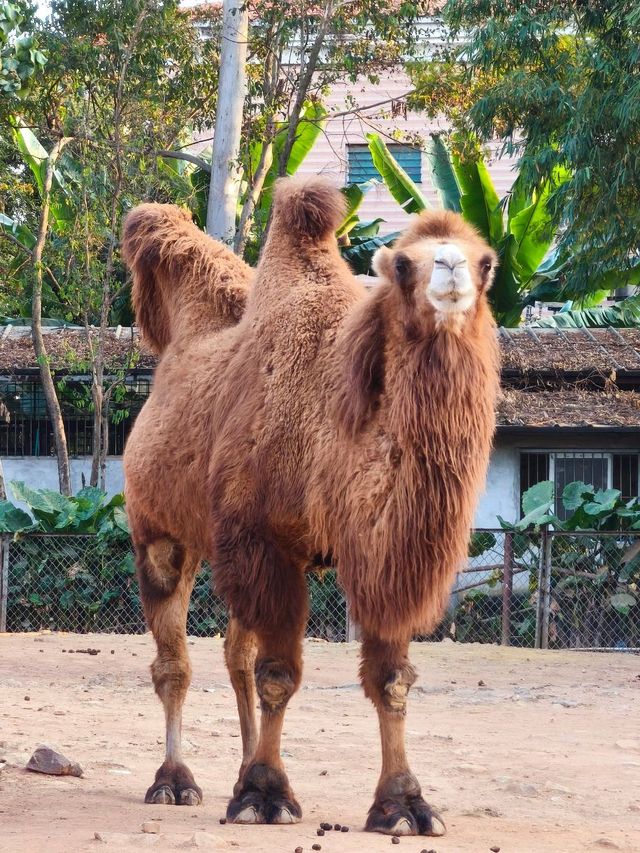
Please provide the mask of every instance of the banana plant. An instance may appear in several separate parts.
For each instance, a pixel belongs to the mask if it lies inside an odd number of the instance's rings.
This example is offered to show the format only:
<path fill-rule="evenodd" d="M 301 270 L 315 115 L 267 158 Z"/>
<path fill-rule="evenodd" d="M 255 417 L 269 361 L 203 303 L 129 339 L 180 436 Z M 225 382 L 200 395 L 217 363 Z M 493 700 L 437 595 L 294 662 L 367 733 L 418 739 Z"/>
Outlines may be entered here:
<path fill-rule="evenodd" d="M 539 328 L 602 328 L 606 327 L 627 328 L 640 326 L 640 296 L 633 296 L 620 301 L 614 305 L 572 310 L 570 301 L 566 308 L 551 316 L 538 319 L 530 325 Z"/>
<path fill-rule="evenodd" d="M 517 178 L 508 197 L 501 200 L 497 194 L 486 165 L 482 159 L 466 160 L 450 152 L 440 136 L 433 135 L 426 150 L 432 181 L 444 208 L 458 212 L 477 229 L 498 254 L 500 263 L 490 295 L 495 316 L 500 325 L 517 326 L 520 322 L 527 291 L 555 236 L 556 228 L 549 201 L 554 190 L 570 177 L 568 172 L 558 169 L 551 180 L 528 193 L 521 178 Z M 418 187 L 401 168 L 378 135 L 373 133 L 367 136 L 373 162 L 393 197 L 408 212 L 417 213 L 430 206 Z"/>

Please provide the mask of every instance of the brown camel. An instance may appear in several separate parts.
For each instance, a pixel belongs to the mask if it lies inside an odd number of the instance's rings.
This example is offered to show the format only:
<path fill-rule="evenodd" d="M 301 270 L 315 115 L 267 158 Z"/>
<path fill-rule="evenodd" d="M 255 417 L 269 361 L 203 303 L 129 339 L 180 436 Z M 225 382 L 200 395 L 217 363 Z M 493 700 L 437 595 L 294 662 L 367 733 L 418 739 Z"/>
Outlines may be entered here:
<path fill-rule="evenodd" d="M 228 329 L 250 273 L 240 262 L 192 230 L 198 261 L 186 250 L 177 254 L 156 224 L 148 227 L 148 216 L 162 217 L 161 209 L 144 207 L 129 215 L 123 247 L 134 274 L 134 293 L 143 332 L 164 350 L 152 393 L 136 423 L 125 453 L 127 503 L 145 611 L 159 649 L 151 673 L 167 717 L 167 756 L 146 796 L 147 802 L 198 803 L 202 795 L 180 753 L 180 713 L 190 676 L 185 640 L 186 610 L 196 568 L 203 556 L 212 562 L 216 587 L 232 611 L 224 652 L 237 699 L 244 757 L 226 816 L 237 823 L 290 823 L 302 817 L 279 755 L 285 707 L 301 681 L 302 640 L 308 611 L 305 571 L 317 554 L 332 555 L 353 616 L 362 629 L 361 681 L 379 716 L 383 767 L 365 829 L 396 834 L 443 834 L 445 825 L 425 801 L 405 756 L 404 727 L 408 691 L 416 676 L 407 655 L 411 634 L 433 628 L 443 612 L 453 578 L 465 557 L 474 506 L 485 475 L 493 431 L 498 377 L 497 339 L 486 296 L 496 255 L 459 216 L 444 212 L 421 214 L 392 250 L 380 249 L 375 265 L 384 282 L 369 296 L 340 257 L 334 234 L 343 212 L 341 194 L 320 179 L 280 181 L 275 193 L 273 222 L 241 321 Z M 224 320 L 208 333 L 194 322 L 192 272 L 211 253 L 209 294 Z M 254 716 L 256 688 L 262 710 L 259 734 Z"/>

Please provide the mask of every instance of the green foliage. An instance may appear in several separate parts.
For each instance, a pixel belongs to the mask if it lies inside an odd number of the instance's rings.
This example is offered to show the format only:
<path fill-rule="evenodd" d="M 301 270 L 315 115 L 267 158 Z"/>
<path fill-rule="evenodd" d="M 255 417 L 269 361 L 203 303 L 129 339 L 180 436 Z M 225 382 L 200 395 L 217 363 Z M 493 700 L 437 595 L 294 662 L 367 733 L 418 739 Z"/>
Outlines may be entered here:
<path fill-rule="evenodd" d="M 0 533 L 12 533 L 37 532 L 67 534 L 97 534 L 101 539 L 124 541 L 128 539 L 129 531 L 124 506 L 124 495 L 119 493 L 109 499 L 107 494 L 98 488 L 88 487 L 81 489 L 75 496 L 67 497 L 56 491 L 43 488 L 33 488 L 20 481 L 12 481 L 10 485 L 15 499 L 28 505 L 30 515 L 7 501 L 0 502 Z"/>
<path fill-rule="evenodd" d="M 610 307 L 599 307 L 587 309 L 561 311 L 549 317 L 541 318 L 531 325 L 542 328 L 600 328 L 607 327 L 628 328 L 640 325 L 640 296 L 629 297 Z"/>
<path fill-rule="evenodd" d="M 553 617 L 551 641 L 563 645 L 604 645 L 605 617 L 610 624 L 611 640 L 629 645 L 636 644 L 640 638 L 640 621 L 638 603 L 638 591 L 640 587 L 640 547 L 637 539 L 625 537 L 624 532 L 640 531 L 640 497 L 624 502 L 618 489 L 597 489 L 592 485 L 581 482 L 570 483 L 564 489 L 560 498 L 562 511 L 557 507 L 553 482 L 544 480 L 523 494 L 523 519 L 511 525 L 500 518 L 503 529 L 513 531 L 536 531 L 543 525 L 549 525 L 556 531 L 551 540 L 552 611 Z M 533 560 L 530 569 L 533 581 L 538 571 L 537 561 Z"/>
<path fill-rule="evenodd" d="M 33 34 L 21 31 L 25 21 L 22 4 L 7 2 L 0 2 L 0 91 L 4 98 L 21 98 L 27 93 L 32 77 L 46 64 L 47 56 L 38 49 L 38 43 Z"/>
<path fill-rule="evenodd" d="M 418 213 L 426 209 L 428 205 L 419 189 L 406 172 L 397 162 L 379 135 L 375 133 L 370 133 L 366 136 L 374 165 L 392 196 L 407 213 Z"/>
<path fill-rule="evenodd" d="M 640 144 L 640 69 L 637 44 L 640 38 L 640 17 L 636 1 L 577 3 L 567 0 L 551 3 L 539 0 L 525 4 L 511 2 L 487 4 L 484 0 L 449 0 L 443 12 L 452 40 L 432 64 L 414 63 L 411 74 L 418 91 L 414 102 L 432 114 L 444 112 L 456 127 L 456 142 L 462 147 L 476 134 L 483 140 L 502 139 L 507 153 L 519 155 L 522 180 L 528 191 L 548 186 L 547 205 L 552 222 L 562 227 L 561 245 L 570 262 L 564 274 L 560 299 L 578 299 L 602 289 L 602 280 L 608 276 L 616 280 L 608 289 L 626 285 L 640 249 L 640 161 L 636 155 Z M 558 184 L 554 178 L 559 168 L 568 174 L 566 180 Z"/>

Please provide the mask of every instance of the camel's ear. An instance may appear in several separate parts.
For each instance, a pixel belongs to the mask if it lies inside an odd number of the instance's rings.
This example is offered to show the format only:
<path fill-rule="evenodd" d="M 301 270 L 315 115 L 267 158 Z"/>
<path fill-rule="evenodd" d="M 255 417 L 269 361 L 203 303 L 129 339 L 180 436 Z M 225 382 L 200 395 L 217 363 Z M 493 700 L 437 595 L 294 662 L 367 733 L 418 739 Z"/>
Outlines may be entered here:
<path fill-rule="evenodd" d="M 379 398 L 384 389 L 385 367 L 385 333 L 380 292 L 364 300 L 353 309 L 353 315 L 347 319 L 344 332 L 340 342 L 339 349 L 342 359 L 342 370 L 337 392 L 336 415 L 339 422 L 346 432 L 353 437 L 358 434 L 370 419 L 378 404 Z"/>

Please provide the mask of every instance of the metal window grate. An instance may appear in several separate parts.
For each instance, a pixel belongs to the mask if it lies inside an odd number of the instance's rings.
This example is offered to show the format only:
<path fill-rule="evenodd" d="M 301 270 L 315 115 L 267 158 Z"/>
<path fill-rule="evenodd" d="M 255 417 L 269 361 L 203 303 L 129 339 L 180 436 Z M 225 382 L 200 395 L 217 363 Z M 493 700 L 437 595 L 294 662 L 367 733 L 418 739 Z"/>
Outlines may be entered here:
<path fill-rule="evenodd" d="M 55 448 L 53 434 L 47 413 L 45 399 L 40 382 L 35 379 L 6 379 L 0 382 L 0 399 L 8 409 L 8 416 L 0 424 L 0 455 L 7 457 L 43 457 L 55 455 Z M 93 447 L 93 416 L 89 381 L 81 379 L 65 380 L 58 387 L 70 456 L 91 456 Z M 117 389 L 110 407 L 109 442 L 109 455 L 122 456 L 126 440 L 134 421 L 150 391 L 151 379 L 126 379 L 122 387 Z"/>

